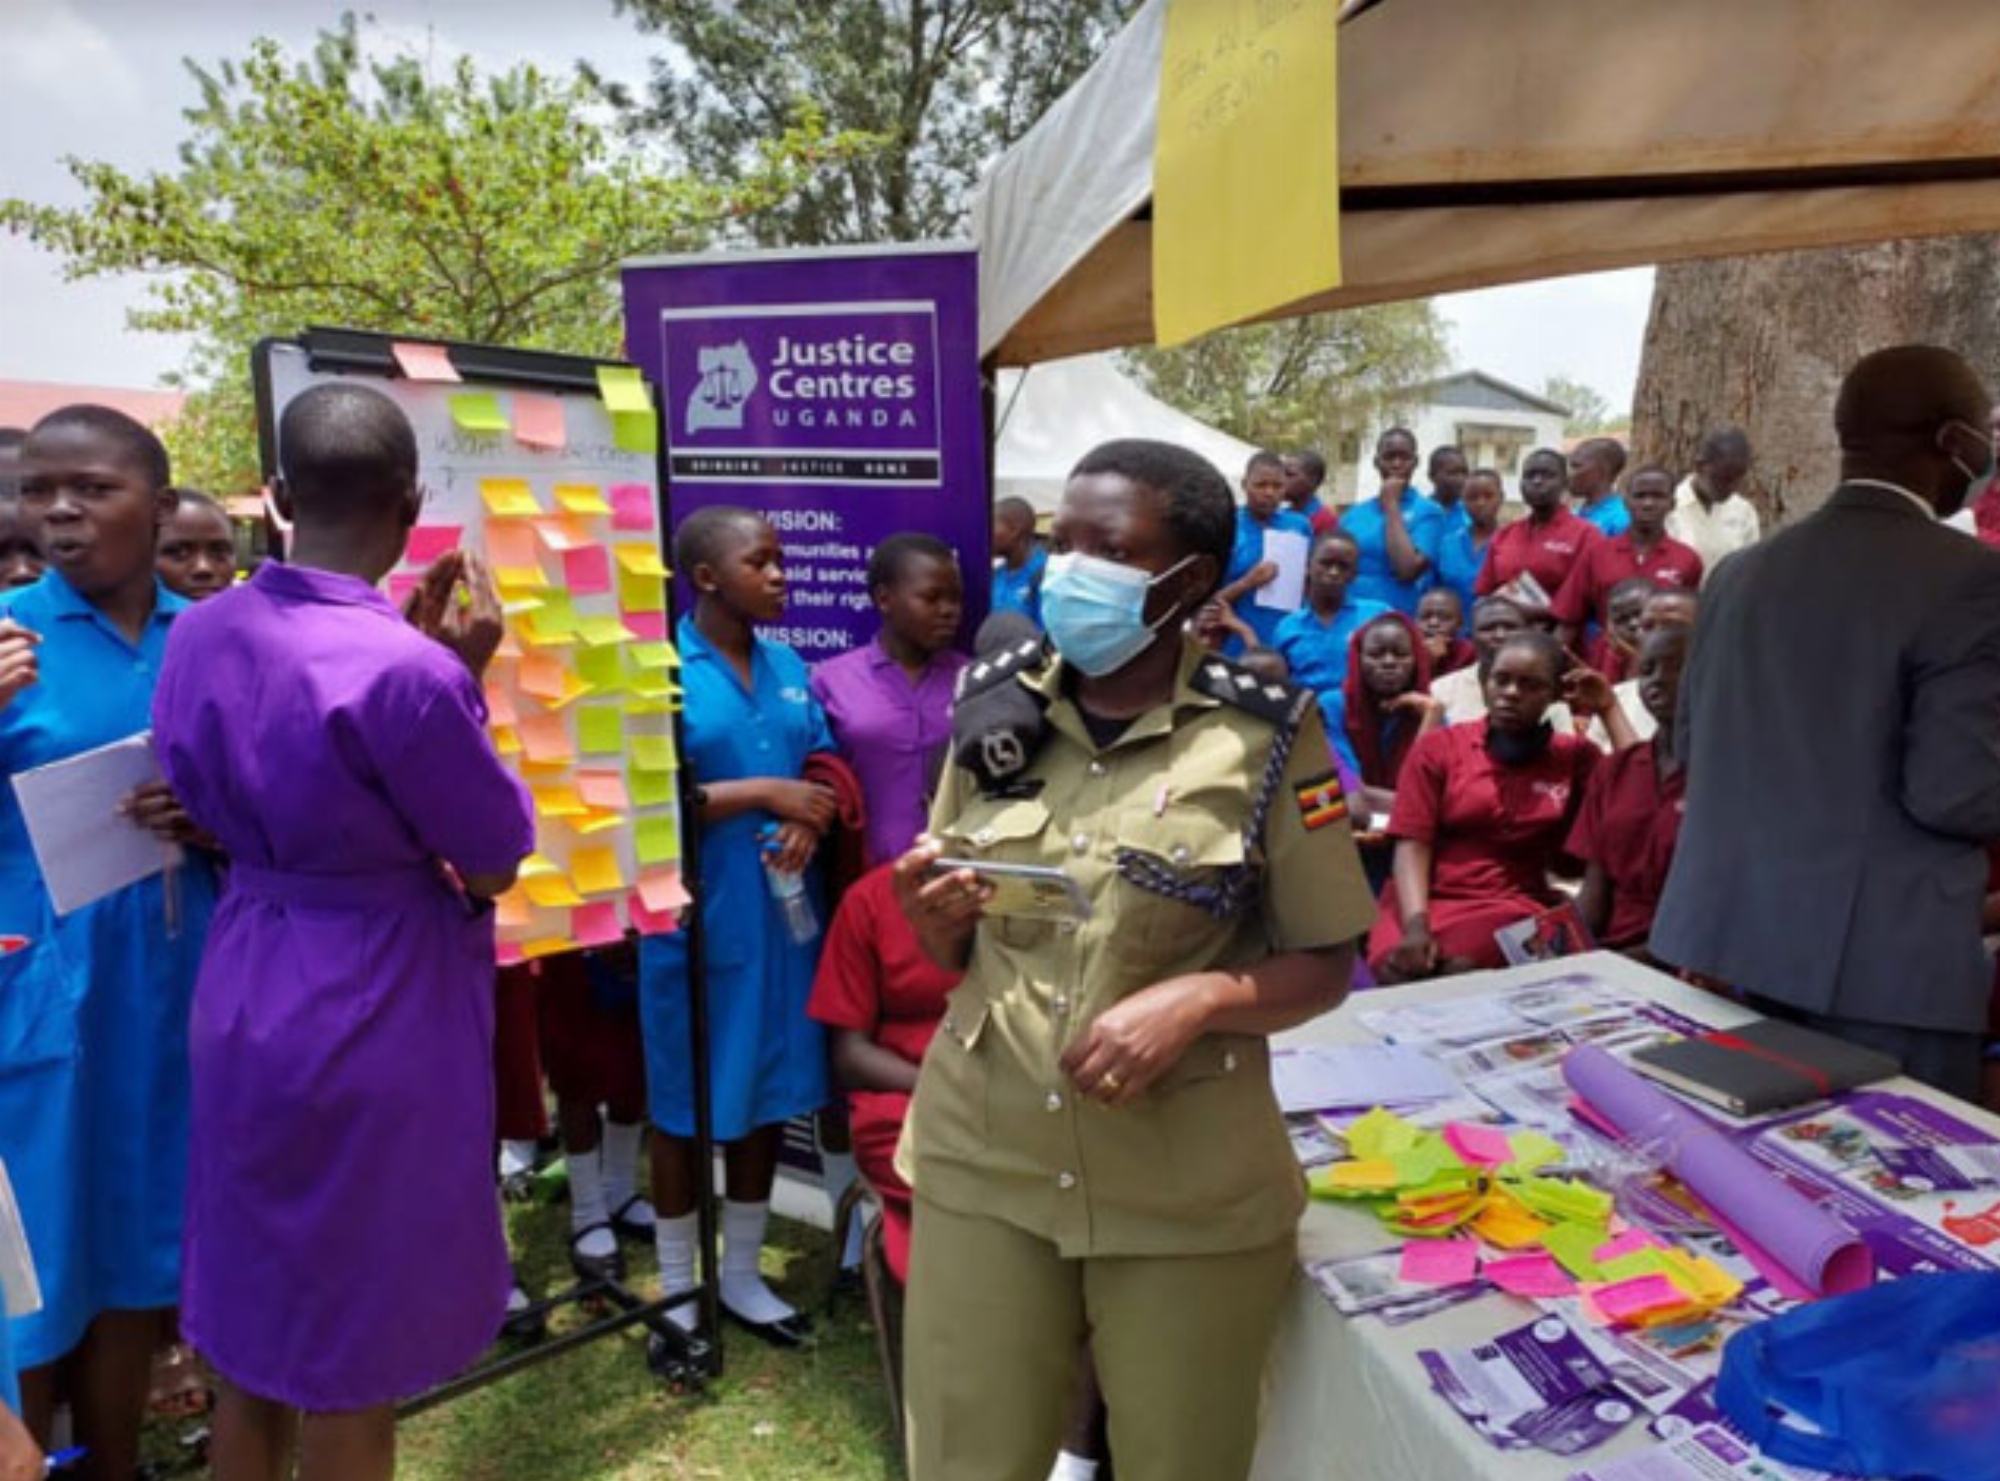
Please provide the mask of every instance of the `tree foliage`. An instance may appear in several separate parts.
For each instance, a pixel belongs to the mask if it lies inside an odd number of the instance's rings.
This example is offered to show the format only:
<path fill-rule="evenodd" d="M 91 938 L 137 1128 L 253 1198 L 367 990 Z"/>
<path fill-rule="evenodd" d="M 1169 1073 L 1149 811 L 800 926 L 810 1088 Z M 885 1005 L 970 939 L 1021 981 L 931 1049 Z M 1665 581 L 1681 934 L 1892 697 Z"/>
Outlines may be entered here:
<path fill-rule="evenodd" d="M 593 354 L 616 353 L 621 339 L 616 265 L 626 256 L 688 248 L 785 201 L 821 168 L 836 168 L 869 145 L 852 135 L 829 136 L 808 112 L 742 149 L 731 174 L 698 179 L 661 173 L 591 114 L 598 94 L 584 79 L 551 79 L 528 65 L 485 79 L 464 59 L 434 80 L 412 56 L 366 61 L 362 33 L 351 14 L 320 36 L 310 59 L 292 63 L 270 39 L 254 40 L 245 59 L 189 68 L 200 89 L 176 172 L 131 176 L 111 163 L 66 159 L 88 199 L 74 209 L 0 200 L 0 225 L 61 256 L 69 279 L 135 272 L 159 275 L 132 327 L 195 336 L 182 381 L 195 389 L 186 418 L 170 432 L 180 478 L 229 490 L 256 482 L 247 352 L 256 339 L 319 323 Z"/>
<path fill-rule="evenodd" d="M 1163 400 L 1246 441 L 1276 449 L 1317 448 L 1333 458 L 1342 443 L 1397 402 L 1397 394 L 1435 376 L 1444 366 L 1449 351 L 1445 324 L 1429 301 L 1422 300 L 1326 313 L 1220 331 L 1182 347 L 1132 350 L 1127 359 L 1145 385 Z"/>
<path fill-rule="evenodd" d="M 744 168 L 765 139 L 791 126 L 802 106 L 818 107 L 831 128 L 860 132 L 884 141 L 877 151 L 851 154 L 754 224 L 762 241 L 777 245 L 926 239 L 961 231 L 970 195 L 983 169 L 1081 75 L 1137 6 L 1135 0 L 736 0 L 616 0 L 620 8 L 670 47 L 655 61 L 644 102 L 614 84 L 599 82 L 637 132 L 663 138 L 698 173 L 724 175 Z"/>
<path fill-rule="evenodd" d="M 1558 374 L 1545 377 L 1541 391 L 1544 398 L 1568 409 L 1569 415 L 1565 422 L 1565 433 L 1571 437 L 1615 431 L 1621 423 L 1629 424 L 1628 418 L 1614 417 L 1609 401 L 1593 387 L 1573 377 Z"/>

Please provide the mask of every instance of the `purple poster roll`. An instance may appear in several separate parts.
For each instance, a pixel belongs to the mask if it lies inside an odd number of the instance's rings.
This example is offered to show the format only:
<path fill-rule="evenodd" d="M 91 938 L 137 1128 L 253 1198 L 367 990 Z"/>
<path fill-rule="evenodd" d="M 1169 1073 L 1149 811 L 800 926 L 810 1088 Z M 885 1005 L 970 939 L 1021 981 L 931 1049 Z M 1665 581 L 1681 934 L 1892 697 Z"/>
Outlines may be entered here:
<path fill-rule="evenodd" d="M 1563 1073 L 1570 1087 L 1597 1115 L 1658 1159 L 1708 1207 L 1730 1236 L 1759 1267 L 1772 1263 L 1808 1294 L 1823 1295 L 1862 1289 L 1874 1280 L 1873 1255 L 1858 1235 L 1792 1189 L 1715 1128 L 1598 1047 L 1584 1044 L 1571 1050 L 1563 1061 Z"/>
<path fill-rule="evenodd" d="M 964 646 L 986 612 L 990 583 L 991 510 L 977 342 L 977 259 L 969 245 L 917 244 L 712 254 L 631 262 L 623 268 L 627 352 L 658 389 L 664 432 L 665 496 L 670 527 L 700 507 L 722 503 L 746 506 L 768 517 L 780 536 L 786 559 L 787 612 L 766 634 L 813 663 L 867 642 L 880 625 L 864 576 L 871 550 L 892 533 L 932 534 L 958 553 L 965 580 Z M 692 594 L 680 572 L 677 606 L 686 611 Z"/>

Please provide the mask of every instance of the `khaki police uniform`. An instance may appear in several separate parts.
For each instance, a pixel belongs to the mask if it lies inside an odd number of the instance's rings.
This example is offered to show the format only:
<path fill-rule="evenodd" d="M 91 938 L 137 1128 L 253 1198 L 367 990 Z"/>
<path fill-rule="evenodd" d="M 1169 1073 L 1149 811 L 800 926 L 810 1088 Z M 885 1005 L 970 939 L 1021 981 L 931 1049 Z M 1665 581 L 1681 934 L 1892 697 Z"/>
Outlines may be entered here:
<path fill-rule="evenodd" d="M 1295 1264 L 1304 1183 L 1271 1090 L 1267 1044 L 1260 1036 L 1206 1034 L 1137 1101 L 1112 1109 L 1075 1093 L 1057 1058 L 1097 1015 L 1129 994 L 1179 974 L 1249 966 L 1274 954 L 1330 947 L 1365 936 L 1374 915 L 1320 718 L 1308 691 L 1269 681 L 1187 644 L 1173 696 L 1099 750 L 1065 689 L 1062 664 L 1014 653 L 969 670 L 968 688 L 1018 682 L 1047 702 L 1048 736 L 1019 783 L 1000 796 L 981 795 L 966 771 L 948 768 L 930 820 L 948 855 L 1065 868 L 1094 906 L 1084 923 L 987 917 L 922 1070 L 898 1159 L 917 1196 L 904 1354 L 914 1481 L 1044 1481 L 1056 1449 L 1079 1346 L 1088 1333 L 1110 1414 L 1112 1453 L 1124 1481 L 1231 1481 L 1247 1472 L 1254 1447 L 1263 1363 Z"/>

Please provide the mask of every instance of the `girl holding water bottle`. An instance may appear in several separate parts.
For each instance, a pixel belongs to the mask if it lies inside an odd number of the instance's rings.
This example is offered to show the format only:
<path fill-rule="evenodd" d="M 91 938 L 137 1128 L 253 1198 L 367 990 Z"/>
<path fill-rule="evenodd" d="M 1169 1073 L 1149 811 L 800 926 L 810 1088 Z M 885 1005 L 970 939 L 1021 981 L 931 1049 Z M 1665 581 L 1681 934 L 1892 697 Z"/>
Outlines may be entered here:
<path fill-rule="evenodd" d="M 810 1321 L 771 1290 L 758 1273 L 783 1122 L 829 1101 L 823 1030 L 805 1014 L 825 915 L 812 859 L 836 812 L 833 792 L 801 779 L 808 755 L 835 749 L 824 712 L 809 691 L 807 666 L 788 648 L 757 637 L 753 625 L 778 620 L 784 609 L 785 584 L 778 535 L 762 517 L 737 506 L 711 506 L 689 516 L 675 532 L 675 563 L 697 589 L 697 603 L 676 629 L 685 697 L 684 740 L 701 834 L 701 875 L 714 1137 L 726 1147 L 720 1294 L 724 1311 L 754 1334 L 779 1346 L 797 1345 L 809 1331 Z M 697 1239 L 693 1086 L 688 1054 L 687 936 L 676 933 L 641 939 L 641 998 L 651 1115 L 661 1134 L 653 1139 L 653 1197 L 663 1289 L 670 1294 L 693 1287 Z M 692 1305 L 673 1313 L 685 1328 L 695 1323 Z"/>

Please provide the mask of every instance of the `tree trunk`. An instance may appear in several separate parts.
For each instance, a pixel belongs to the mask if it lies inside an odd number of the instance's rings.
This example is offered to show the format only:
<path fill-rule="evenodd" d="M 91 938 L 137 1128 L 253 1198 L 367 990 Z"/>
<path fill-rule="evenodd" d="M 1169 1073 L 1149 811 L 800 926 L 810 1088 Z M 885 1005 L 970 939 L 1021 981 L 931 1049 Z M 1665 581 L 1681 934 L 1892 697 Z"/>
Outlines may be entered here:
<path fill-rule="evenodd" d="M 1658 270 L 1633 410 L 1633 463 L 1661 462 L 1679 476 L 1689 470 L 1704 430 L 1734 423 L 1748 431 L 1754 452 L 1751 493 L 1769 527 L 1810 513 L 1836 485 L 1839 456 L 1831 420 L 1835 391 L 1848 368 L 1866 352 L 1902 343 L 1933 343 L 1965 354 L 1996 396 L 2000 396 L 2000 237 L 1965 236 L 1672 264 Z"/>

